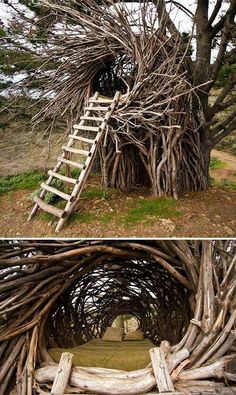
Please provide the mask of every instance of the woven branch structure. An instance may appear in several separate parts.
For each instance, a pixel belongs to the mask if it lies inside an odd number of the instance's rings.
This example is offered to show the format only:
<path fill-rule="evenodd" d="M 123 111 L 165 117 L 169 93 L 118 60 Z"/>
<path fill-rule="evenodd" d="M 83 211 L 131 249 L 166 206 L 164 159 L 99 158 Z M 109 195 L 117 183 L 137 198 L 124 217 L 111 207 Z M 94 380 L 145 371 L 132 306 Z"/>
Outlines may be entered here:
<path fill-rule="evenodd" d="M 226 381 L 231 382 L 236 380 L 235 364 L 236 354 L 235 348 L 236 290 L 236 245 L 232 240 L 196 241 L 166 240 L 162 241 L 148 240 L 118 241 L 110 240 L 88 241 L 23 240 L 19 241 L 0 241 L 0 395 L 8 395 L 15 383 L 18 395 L 30 395 L 35 387 L 39 393 L 48 393 L 48 388 L 43 381 L 42 372 L 46 369 L 49 375 L 46 381 L 52 381 L 55 374 L 47 349 L 53 342 L 62 347 L 79 345 L 95 337 L 99 337 L 119 314 L 130 314 L 137 318 L 139 326 L 150 339 L 163 349 L 163 345 L 169 344 L 165 351 L 170 377 L 175 389 L 182 390 L 184 386 L 221 385 Z M 152 368 L 131 372 L 131 377 L 118 372 L 88 368 L 73 368 L 70 384 L 85 393 L 90 391 L 95 393 L 124 394 L 144 393 L 153 388 L 156 384 Z M 133 387 L 139 378 L 146 387 L 137 389 Z M 105 374 L 103 387 L 99 387 L 100 374 Z M 43 363 L 44 368 L 37 369 Z M 127 388 L 126 380 L 130 380 Z"/>
<path fill-rule="evenodd" d="M 122 101 L 109 122 L 108 129 L 100 148 L 102 180 L 104 186 L 117 187 L 127 191 L 138 185 L 149 185 L 155 196 L 170 195 L 177 198 L 180 192 L 204 190 L 208 185 L 204 160 L 201 149 L 200 106 L 193 86 L 188 44 L 184 43 L 179 35 L 167 32 L 164 17 L 160 18 L 154 6 L 150 8 L 150 2 L 145 0 L 140 3 L 140 8 L 134 12 L 125 2 L 101 1 L 99 5 L 95 0 L 79 1 L 77 9 L 68 6 L 68 2 L 41 0 L 41 4 L 48 8 L 53 17 L 66 24 L 63 34 L 53 34 L 49 48 L 45 53 L 45 60 L 55 61 L 58 67 L 48 74 L 48 80 L 43 82 L 46 90 L 55 94 L 48 104 L 35 119 L 36 123 L 49 116 L 55 119 L 59 116 L 67 117 L 70 125 L 78 120 L 84 105 L 92 94 L 96 91 L 111 98 L 117 90 L 123 93 Z"/>

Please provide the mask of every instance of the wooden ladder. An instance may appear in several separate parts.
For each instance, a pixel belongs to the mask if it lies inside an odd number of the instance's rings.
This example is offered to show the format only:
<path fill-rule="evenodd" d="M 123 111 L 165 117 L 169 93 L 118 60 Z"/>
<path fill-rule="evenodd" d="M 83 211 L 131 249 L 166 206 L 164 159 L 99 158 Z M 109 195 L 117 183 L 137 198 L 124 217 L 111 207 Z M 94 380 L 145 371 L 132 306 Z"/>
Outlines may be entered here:
<path fill-rule="evenodd" d="M 33 218 L 40 209 L 60 218 L 56 227 L 56 232 L 59 232 L 73 210 L 80 196 L 87 178 L 95 159 L 99 143 L 101 140 L 109 120 L 119 101 L 120 96 L 120 92 L 116 92 L 113 99 L 101 97 L 97 91 L 89 100 L 88 106 L 84 108 L 84 115 L 80 117 L 80 121 L 78 125 L 73 126 L 74 130 L 73 134 L 69 135 L 69 139 L 67 145 L 63 147 L 63 152 L 53 170 L 48 171 L 49 176 L 46 182 L 41 184 L 42 189 L 40 195 L 33 198 L 35 205 L 28 219 L 29 220 Z M 48 193 L 58 196 L 66 201 L 64 209 L 59 208 L 47 203 L 45 199 Z M 73 184 L 70 194 L 55 188 L 52 184 L 55 179 L 59 180 L 64 185 Z M 70 173 L 71 168 L 80 169 L 80 173 L 78 178 L 72 178 Z M 66 171 L 70 176 L 64 175 L 59 172 L 63 166 L 66 167 Z M 87 149 L 76 148 L 76 144 L 86 144 Z M 83 137 L 78 134 L 82 132 L 89 133 L 90 137 Z M 71 156 L 77 156 L 76 160 L 71 160 Z M 81 156 L 86 160 L 81 164 Z"/>

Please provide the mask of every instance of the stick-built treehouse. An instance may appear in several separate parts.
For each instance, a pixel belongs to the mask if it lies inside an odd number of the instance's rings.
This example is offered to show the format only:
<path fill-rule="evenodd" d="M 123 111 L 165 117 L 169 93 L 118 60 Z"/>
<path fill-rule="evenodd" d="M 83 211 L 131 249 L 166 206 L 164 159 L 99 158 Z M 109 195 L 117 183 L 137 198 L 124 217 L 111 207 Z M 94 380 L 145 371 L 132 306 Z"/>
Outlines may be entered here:
<path fill-rule="evenodd" d="M 119 395 L 151 393 L 204 393 L 233 394 L 229 387 L 236 381 L 235 319 L 236 315 L 235 242 L 230 240 L 204 241 L 151 240 L 95 241 L 22 240 L 18 241 L 1 241 L 0 249 L 0 395 L 8 395 L 14 386 L 17 395 L 86 393 Z M 112 326 L 117 317 L 136 319 L 136 331 L 130 330 L 125 334 L 122 322 L 116 328 Z"/>
<path fill-rule="evenodd" d="M 111 1 L 98 3 L 92 0 L 82 2 L 82 6 L 75 9 L 57 2 L 42 1 L 62 22 L 66 20 L 67 27 L 61 36 L 54 38 L 54 45 L 47 58 L 61 59 L 60 65 L 48 82 L 47 89 L 56 93 L 54 97 L 38 116 L 40 120 L 48 116 L 67 116 L 72 126 L 75 122 L 80 130 L 80 137 L 76 136 L 74 143 L 70 140 L 69 147 L 63 147 L 67 155 L 59 165 L 60 170 L 76 162 L 74 158 L 78 152 L 72 146 L 90 126 L 91 131 L 100 128 L 102 135 L 99 141 L 99 152 L 103 186 L 108 187 L 116 187 L 128 191 L 135 186 L 149 185 L 155 196 L 171 195 L 177 198 L 179 193 L 185 191 L 198 191 L 208 187 L 200 145 L 199 103 L 191 79 L 191 63 L 188 46 L 181 38 L 177 32 L 168 31 L 164 13 L 160 16 L 150 2 L 141 2 L 135 12 L 124 2 L 115 3 Z M 98 122 L 104 120 L 104 111 L 98 103 L 112 103 L 112 99 L 118 90 L 120 95 L 113 108 L 106 123 L 97 124 L 90 115 L 91 111 Z M 93 108 L 88 115 L 88 104 L 95 103 Z M 50 173 L 50 185 L 54 173 Z M 84 127 L 85 119 L 88 123 Z"/>

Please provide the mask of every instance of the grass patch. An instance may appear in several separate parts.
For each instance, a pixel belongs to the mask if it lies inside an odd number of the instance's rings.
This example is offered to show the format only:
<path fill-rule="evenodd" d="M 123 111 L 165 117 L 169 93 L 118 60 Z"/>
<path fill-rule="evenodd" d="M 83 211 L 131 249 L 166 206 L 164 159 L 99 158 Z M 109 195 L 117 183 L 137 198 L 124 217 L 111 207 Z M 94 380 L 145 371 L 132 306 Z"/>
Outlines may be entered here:
<path fill-rule="evenodd" d="M 69 222 L 72 223 L 76 221 L 80 222 L 81 223 L 88 223 L 94 221 L 95 217 L 94 214 L 87 212 L 89 213 L 81 213 L 77 212 L 79 213 L 73 213 L 69 218 Z"/>
<path fill-rule="evenodd" d="M 104 200 L 108 199 L 109 195 L 109 191 L 108 190 L 104 190 L 100 188 L 91 188 L 91 189 L 83 191 L 81 195 L 81 199 L 82 198 L 86 200 L 89 200 L 97 198 L 100 199 L 104 199 Z"/>
<path fill-rule="evenodd" d="M 153 223 L 157 217 L 160 218 L 170 218 L 182 215 L 181 211 L 177 210 L 176 207 L 177 203 L 175 199 L 171 198 L 159 198 L 155 199 L 151 199 L 137 200 L 132 202 L 133 207 L 129 209 L 127 213 L 123 219 L 125 226 L 130 226 L 133 224 L 140 222 L 146 222 Z"/>
<path fill-rule="evenodd" d="M 236 183 L 235 181 L 227 180 L 226 179 L 221 181 L 216 181 L 214 178 L 210 177 L 210 184 L 212 187 L 225 189 L 230 190 L 236 190 Z"/>
<path fill-rule="evenodd" d="M 215 170 L 223 168 L 226 166 L 226 163 L 222 161 L 216 157 L 212 157 L 210 162 L 209 169 L 211 170 Z"/>
<path fill-rule="evenodd" d="M 46 175 L 41 172 L 35 170 L 33 171 L 29 171 L 21 173 L 17 175 L 0 177 L 0 195 L 2 195 L 8 193 L 12 191 L 19 190 L 33 189 L 38 187 L 39 183 L 45 180 L 46 179 Z"/>
<path fill-rule="evenodd" d="M 53 215 L 49 213 L 45 212 L 42 211 L 40 214 L 40 219 L 44 220 L 42 221 L 50 222 L 54 222 L 56 221 L 56 217 Z"/>
<path fill-rule="evenodd" d="M 81 223 L 88 223 L 94 221 L 94 215 L 90 213 L 80 213 L 79 212 L 71 214 L 68 220 L 68 223 L 72 223 L 77 221 Z M 44 221 L 49 222 L 56 222 L 60 219 L 58 219 L 56 217 L 49 213 L 45 212 L 41 212 L 40 214 L 40 218 Z"/>
<path fill-rule="evenodd" d="M 224 189 L 235 190 L 236 190 L 236 182 L 232 181 L 224 180 L 222 181 L 217 183 L 217 187 L 220 187 Z"/>
<path fill-rule="evenodd" d="M 103 215 L 103 216 L 99 218 L 99 221 L 103 224 L 107 224 L 111 222 L 111 221 L 115 219 L 116 220 L 117 220 L 117 216 L 116 212 L 112 212 L 114 213 L 108 213 Z"/>

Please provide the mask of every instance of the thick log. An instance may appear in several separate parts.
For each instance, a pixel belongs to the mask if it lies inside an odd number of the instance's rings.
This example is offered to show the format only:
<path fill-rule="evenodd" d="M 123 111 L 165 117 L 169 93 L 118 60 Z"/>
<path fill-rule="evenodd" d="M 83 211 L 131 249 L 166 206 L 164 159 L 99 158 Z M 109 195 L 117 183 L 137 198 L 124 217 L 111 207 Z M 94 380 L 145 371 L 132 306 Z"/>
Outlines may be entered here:
<path fill-rule="evenodd" d="M 205 366 L 194 369 L 190 369 L 182 372 L 179 375 L 179 380 L 197 380 L 213 378 L 223 378 L 225 375 L 225 369 L 226 365 L 230 362 L 234 355 L 230 355 L 222 358 L 216 362 L 210 365 Z"/>
<path fill-rule="evenodd" d="M 59 364 L 58 365 L 57 371 L 53 384 L 52 388 L 51 393 L 53 395 L 61 394 L 65 392 L 70 377 L 73 359 L 73 354 L 66 352 L 62 353 Z"/>
<path fill-rule="evenodd" d="M 156 381 L 157 386 L 160 393 L 174 391 L 174 387 L 170 376 L 164 354 L 161 348 L 155 347 L 157 348 L 150 349 L 149 351 L 151 359 L 153 369 Z"/>
<path fill-rule="evenodd" d="M 186 348 L 183 348 L 183 349 L 175 353 L 171 354 L 168 355 L 166 359 L 167 360 L 167 364 L 169 372 L 170 373 L 184 360 L 188 358 L 190 353 L 189 352 Z"/>
<path fill-rule="evenodd" d="M 226 340 L 225 340 L 223 344 L 214 355 L 210 358 L 209 362 L 212 363 L 219 359 L 221 357 L 226 354 L 227 351 L 231 349 L 231 347 L 235 341 L 236 337 L 236 330 L 231 330 L 229 334 Z"/>
<path fill-rule="evenodd" d="M 73 368 L 72 371 L 69 384 L 82 390 L 88 392 L 95 392 L 96 394 L 107 395 L 134 395 L 146 393 L 155 387 L 156 381 L 151 369 L 142 369 L 139 376 L 137 376 L 135 371 L 132 377 L 132 372 L 127 372 L 125 378 L 123 373 L 121 373 L 121 378 L 119 378 L 119 374 L 117 372 L 117 377 L 111 376 L 112 377 L 103 376 L 105 377 L 99 376 L 93 373 L 88 373 L 83 370 L 85 369 Z M 40 384 L 54 381 L 58 367 L 55 365 L 49 365 L 49 366 L 36 370 L 34 376 L 35 380 Z"/>

